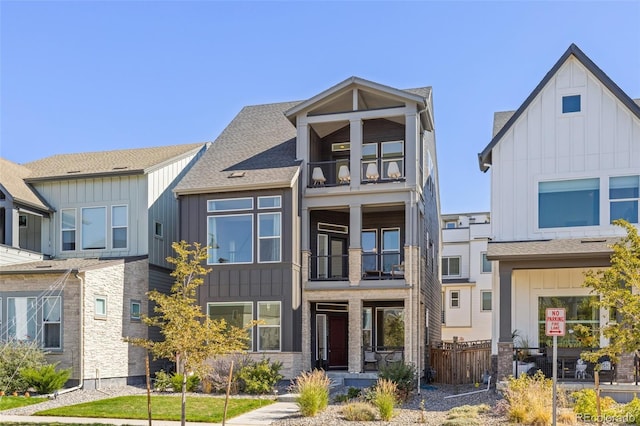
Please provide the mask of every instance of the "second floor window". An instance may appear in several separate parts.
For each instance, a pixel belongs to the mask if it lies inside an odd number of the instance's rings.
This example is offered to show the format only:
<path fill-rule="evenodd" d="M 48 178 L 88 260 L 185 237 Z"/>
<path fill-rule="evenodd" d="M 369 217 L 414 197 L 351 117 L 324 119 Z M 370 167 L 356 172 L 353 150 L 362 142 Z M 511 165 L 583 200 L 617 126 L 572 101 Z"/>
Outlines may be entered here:
<path fill-rule="evenodd" d="M 258 233 L 259 243 L 258 247 L 259 253 L 258 257 L 260 262 L 281 262 L 281 214 L 279 213 L 266 213 L 258 214 Z"/>
<path fill-rule="evenodd" d="M 590 226 L 599 225 L 599 178 L 538 182 L 538 222 L 539 228 Z"/>
<path fill-rule="evenodd" d="M 61 221 L 62 243 L 62 251 L 72 251 L 76 249 L 76 209 L 61 209 Z"/>
<path fill-rule="evenodd" d="M 91 207 L 89 208 L 83 208 L 81 220 L 82 228 L 81 227 L 82 248 L 83 250 L 92 249 L 106 249 L 106 209 L 103 207 Z"/>
<path fill-rule="evenodd" d="M 623 219 L 630 223 L 639 223 L 640 180 L 640 176 L 623 176 L 621 177 L 611 177 L 609 181 L 610 217 L 611 222 L 617 219 Z"/>
<path fill-rule="evenodd" d="M 443 277 L 451 277 L 460 276 L 460 257 L 442 257 L 442 273 Z"/>
<path fill-rule="evenodd" d="M 492 268 L 491 261 L 487 260 L 487 254 L 485 251 L 483 254 L 482 252 L 481 269 L 482 273 L 488 273 L 492 272 Z"/>
<path fill-rule="evenodd" d="M 119 248 L 127 248 L 127 241 L 128 227 L 127 223 L 128 219 L 127 210 L 127 206 L 112 206 L 112 246 L 114 249 Z"/>
<path fill-rule="evenodd" d="M 253 214 L 240 214 L 238 215 L 212 216 L 208 217 L 208 239 L 209 253 L 208 264 L 225 263 L 253 263 Z"/>

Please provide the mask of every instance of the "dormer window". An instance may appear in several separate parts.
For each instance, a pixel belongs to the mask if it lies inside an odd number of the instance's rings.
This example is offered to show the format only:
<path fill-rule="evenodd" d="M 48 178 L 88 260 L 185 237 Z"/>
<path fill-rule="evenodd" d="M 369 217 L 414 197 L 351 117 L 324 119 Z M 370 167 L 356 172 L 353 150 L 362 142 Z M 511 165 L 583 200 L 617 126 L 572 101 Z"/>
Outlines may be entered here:
<path fill-rule="evenodd" d="M 570 95 L 568 96 L 562 96 L 562 113 L 564 114 L 568 113 L 581 112 L 581 95 Z"/>

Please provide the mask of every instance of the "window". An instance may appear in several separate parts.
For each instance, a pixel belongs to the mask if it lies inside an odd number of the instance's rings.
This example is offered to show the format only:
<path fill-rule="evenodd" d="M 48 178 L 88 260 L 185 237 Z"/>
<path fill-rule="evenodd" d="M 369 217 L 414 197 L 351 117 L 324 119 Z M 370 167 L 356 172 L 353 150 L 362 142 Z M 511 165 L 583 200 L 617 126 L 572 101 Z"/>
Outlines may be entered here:
<path fill-rule="evenodd" d="M 377 230 L 363 230 L 361 235 L 362 259 L 362 264 L 363 272 L 368 271 L 378 271 L 377 260 Z"/>
<path fill-rule="evenodd" d="M 363 307 L 362 331 L 363 329 L 362 343 L 365 348 L 371 347 L 373 346 L 372 335 L 372 307 Z"/>
<path fill-rule="evenodd" d="M 207 309 L 209 318 L 217 321 L 224 320 L 228 327 L 233 326 L 239 328 L 244 328 L 248 326 L 253 319 L 253 306 L 252 302 L 218 302 L 214 303 L 207 303 Z M 250 328 L 247 332 L 249 337 L 249 341 L 246 349 L 251 351 L 253 347 L 253 342 L 251 330 Z"/>
<path fill-rule="evenodd" d="M 459 290 L 454 290 L 450 291 L 450 307 L 453 308 L 459 308 L 460 306 L 460 294 Z"/>
<path fill-rule="evenodd" d="M 94 314 L 95 318 L 106 318 L 107 314 L 107 301 L 106 297 L 99 296 L 101 297 L 95 297 L 95 310 Z"/>
<path fill-rule="evenodd" d="M 281 213 L 262 213 L 258 215 L 258 237 L 259 241 L 258 246 L 258 262 L 281 262 Z"/>
<path fill-rule="evenodd" d="M 130 305 L 130 319 L 135 321 L 139 321 L 141 318 L 141 302 L 138 300 L 131 300 Z"/>
<path fill-rule="evenodd" d="M 457 226 L 457 222 L 455 221 L 450 221 L 445 223 L 445 228 L 448 229 L 455 229 Z"/>
<path fill-rule="evenodd" d="M 279 208 L 281 207 L 281 196 L 265 196 L 263 197 L 258 197 L 258 209 L 262 209 Z"/>
<path fill-rule="evenodd" d="M 81 222 L 82 226 L 81 230 L 82 246 L 82 250 L 97 249 L 106 249 L 106 209 L 103 207 L 92 207 L 90 208 L 83 208 Z"/>
<path fill-rule="evenodd" d="M 35 341 L 37 334 L 37 318 L 36 297 L 7 297 L 7 331 L 9 340 L 26 341 Z"/>
<path fill-rule="evenodd" d="M 397 348 L 404 347 L 404 309 L 400 307 L 391 307 L 387 308 L 376 308 L 376 346 L 388 348 Z"/>
<path fill-rule="evenodd" d="M 23 228 L 27 227 L 27 216 L 25 215 L 19 215 L 19 227 Z"/>
<path fill-rule="evenodd" d="M 481 264 L 481 269 L 482 273 L 491 273 L 492 271 L 492 266 L 491 261 L 487 260 L 487 253 L 483 252 L 481 256 L 482 257 Z"/>
<path fill-rule="evenodd" d="M 257 302 L 258 316 L 258 320 L 264 322 L 264 324 L 258 324 L 258 351 L 281 351 L 280 327 L 281 321 L 280 310 L 280 302 Z"/>
<path fill-rule="evenodd" d="M 337 152 L 348 151 L 350 150 L 350 142 L 342 142 L 338 143 L 332 143 L 331 146 L 333 152 Z"/>
<path fill-rule="evenodd" d="M 492 309 L 492 292 L 490 291 L 481 291 L 481 311 L 491 311 Z"/>
<path fill-rule="evenodd" d="M 239 210 L 253 210 L 253 198 L 238 198 L 236 199 L 232 199 L 210 200 L 207 203 L 207 212 L 219 212 Z"/>
<path fill-rule="evenodd" d="M 539 197 L 538 214 L 539 228 L 570 227 L 599 225 L 599 178 L 586 179 L 543 182 L 539 182 Z"/>
<path fill-rule="evenodd" d="M 382 229 L 382 267 L 384 272 L 390 272 L 393 265 L 400 265 L 400 231 L 399 227 L 394 229 Z"/>
<path fill-rule="evenodd" d="M 552 337 L 546 336 L 545 332 L 546 308 L 566 308 L 566 335 L 558 337 L 558 347 L 599 347 L 600 310 L 593 305 L 598 296 L 569 296 L 567 297 L 549 296 L 538 297 L 538 329 L 539 345 L 552 346 Z M 591 329 L 591 334 L 587 336 L 581 336 L 577 333 L 573 331 L 573 327 L 579 324 L 586 326 Z"/>
<path fill-rule="evenodd" d="M 610 214 L 610 223 L 617 219 L 623 219 L 631 223 L 639 223 L 638 207 L 640 198 L 640 176 L 625 176 L 621 177 L 610 177 L 609 182 Z"/>
<path fill-rule="evenodd" d="M 253 214 L 243 214 L 241 215 L 213 216 L 208 217 L 208 239 L 207 244 L 209 248 L 208 264 L 237 263 L 253 263 Z"/>
<path fill-rule="evenodd" d="M 442 275 L 444 276 L 451 277 L 460 276 L 460 257 L 442 257 Z"/>
<path fill-rule="evenodd" d="M 162 238 L 163 236 L 163 224 L 159 222 L 155 221 L 154 224 L 154 236 Z"/>
<path fill-rule="evenodd" d="M 128 218 L 127 210 L 128 210 L 127 206 L 112 206 L 112 215 L 111 219 L 112 225 L 112 248 L 116 249 L 121 248 L 127 248 Z"/>
<path fill-rule="evenodd" d="M 404 146 L 403 141 L 392 141 L 388 142 L 384 142 L 381 144 L 382 158 L 382 174 L 383 178 L 390 178 L 388 175 L 389 164 L 395 161 L 402 176 L 404 175 L 403 170 L 404 172 L 403 157 L 404 157 L 403 148 Z"/>
<path fill-rule="evenodd" d="M 362 149 L 362 168 L 361 175 L 362 177 L 366 176 L 366 171 L 369 164 L 377 164 L 378 152 L 378 144 L 374 143 L 369 143 L 367 144 L 363 144 Z"/>
<path fill-rule="evenodd" d="M 42 312 L 43 334 L 43 347 L 47 349 L 57 349 L 61 348 L 61 300 L 60 296 L 42 297 Z"/>
<path fill-rule="evenodd" d="M 562 113 L 568 113 L 579 112 L 581 109 L 581 95 L 571 95 L 569 96 L 562 96 Z"/>
<path fill-rule="evenodd" d="M 72 251 L 76 249 L 76 209 L 62 209 L 61 214 L 62 246 L 62 251 Z"/>

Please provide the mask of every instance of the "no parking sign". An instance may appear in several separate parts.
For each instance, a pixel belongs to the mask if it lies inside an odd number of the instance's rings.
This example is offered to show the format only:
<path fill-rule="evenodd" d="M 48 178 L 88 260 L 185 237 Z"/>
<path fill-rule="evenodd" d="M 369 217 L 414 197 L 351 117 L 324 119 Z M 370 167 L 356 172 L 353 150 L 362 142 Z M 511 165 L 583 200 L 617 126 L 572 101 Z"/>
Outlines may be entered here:
<path fill-rule="evenodd" d="M 546 311 L 545 334 L 548 336 L 565 336 L 566 312 L 565 308 L 547 308 Z"/>

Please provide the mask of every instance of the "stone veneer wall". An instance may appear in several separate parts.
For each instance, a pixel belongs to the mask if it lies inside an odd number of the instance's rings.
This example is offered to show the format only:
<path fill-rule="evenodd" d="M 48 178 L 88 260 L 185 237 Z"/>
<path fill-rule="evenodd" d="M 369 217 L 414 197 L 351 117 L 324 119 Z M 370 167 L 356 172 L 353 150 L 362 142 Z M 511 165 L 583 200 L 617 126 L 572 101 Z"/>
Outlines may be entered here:
<path fill-rule="evenodd" d="M 123 341 L 123 337 L 146 337 L 146 326 L 130 319 L 130 299 L 140 300 L 143 313 L 146 309 L 145 293 L 148 286 L 148 261 L 145 259 L 128 262 L 123 261 L 115 265 L 84 271 L 85 281 L 84 308 L 84 386 L 89 389 L 119 385 L 138 380 L 145 375 L 144 350 L 133 346 Z M 107 318 L 95 317 L 95 303 L 96 297 L 107 297 Z"/>

